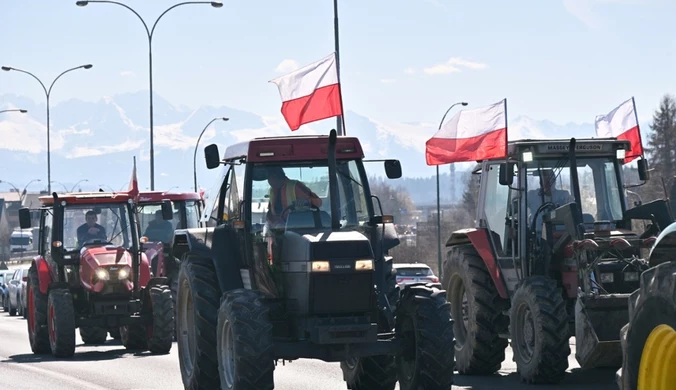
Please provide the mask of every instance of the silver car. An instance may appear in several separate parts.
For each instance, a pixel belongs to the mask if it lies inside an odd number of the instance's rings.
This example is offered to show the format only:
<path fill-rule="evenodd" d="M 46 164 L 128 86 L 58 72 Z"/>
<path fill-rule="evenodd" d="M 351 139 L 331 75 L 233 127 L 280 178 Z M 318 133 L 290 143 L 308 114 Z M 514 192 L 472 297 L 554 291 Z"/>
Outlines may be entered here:
<path fill-rule="evenodd" d="M 16 270 L 8 283 L 9 311 L 10 316 L 15 316 L 17 313 L 25 318 L 26 316 L 26 308 L 24 296 L 25 295 L 26 283 L 28 279 L 28 273 L 29 267 L 25 267 Z"/>
<path fill-rule="evenodd" d="M 423 263 L 396 263 L 392 265 L 396 271 L 396 282 L 401 285 L 417 283 L 438 283 L 439 281 L 438 277 L 433 272 L 430 267 Z"/>

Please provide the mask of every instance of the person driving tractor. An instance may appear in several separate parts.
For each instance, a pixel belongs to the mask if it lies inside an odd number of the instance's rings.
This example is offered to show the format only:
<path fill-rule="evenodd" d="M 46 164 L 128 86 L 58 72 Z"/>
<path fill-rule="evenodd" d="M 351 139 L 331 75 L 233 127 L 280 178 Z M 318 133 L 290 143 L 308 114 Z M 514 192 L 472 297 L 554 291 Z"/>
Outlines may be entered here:
<path fill-rule="evenodd" d="M 171 242 L 173 236 L 174 230 L 173 224 L 169 221 L 163 219 L 162 210 L 157 210 L 155 213 L 155 219 L 149 222 L 149 223 L 144 234 L 150 241 L 161 241 L 165 243 Z"/>
<path fill-rule="evenodd" d="M 288 212 L 287 208 L 291 206 L 298 207 L 309 207 L 314 206 L 319 208 L 322 204 L 322 200 L 301 181 L 289 179 L 281 167 L 267 167 L 267 179 L 270 186 L 269 195 L 269 205 L 266 217 L 268 224 L 274 227 L 284 225 Z"/>
<path fill-rule="evenodd" d="M 528 191 L 527 196 L 527 204 L 531 216 L 529 221 L 543 203 L 543 196 L 544 198 L 544 202 L 551 202 L 557 207 L 574 201 L 574 199 L 568 191 L 556 188 L 556 182 L 557 176 L 552 170 L 546 169 L 540 170 L 541 180 L 540 178 L 541 187 Z M 542 228 L 542 213 L 540 213 L 536 225 L 536 234 L 540 235 Z"/>
<path fill-rule="evenodd" d="M 86 223 L 85 223 L 78 227 L 77 232 L 78 244 L 81 245 L 85 242 L 89 240 L 96 239 L 107 240 L 107 236 L 105 228 L 97 223 L 97 215 L 94 210 L 90 210 L 86 212 Z"/>

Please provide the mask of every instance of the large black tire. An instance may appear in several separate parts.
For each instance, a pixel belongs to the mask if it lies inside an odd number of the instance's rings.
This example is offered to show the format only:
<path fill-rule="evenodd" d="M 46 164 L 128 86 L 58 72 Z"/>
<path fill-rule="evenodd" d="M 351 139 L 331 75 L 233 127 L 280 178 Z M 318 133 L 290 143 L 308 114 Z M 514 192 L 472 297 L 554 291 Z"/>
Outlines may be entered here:
<path fill-rule="evenodd" d="M 260 293 L 251 290 L 241 289 L 236 289 L 226 293 L 218 312 L 217 339 L 217 348 L 220 382 L 223 388 L 235 390 L 274 390 L 274 362 L 273 355 L 272 326 L 270 319 L 269 310 Z"/>
<path fill-rule="evenodd" d="M 108 332 L 104 328 L 96 327 L 80 327 L 79 330 L 81 339 L 85 345 L 97 345 L 104 344 L 107 339 Z"/>
<path fill-rule="evenodd" d="M 376 356 L 359 358 L 355 358 L 348 361 L 344 361 L 340 363 L 341 370 L 348 389 L 357 390 L 394 390 L 397 382 L 397 367 L 393 356 L 382 355 L 384 356 Z"/>
<path fill-rule="evenodd" d="M 510 318 L 502 313 L 509 307 L 509 302 L 501 298 L 485 264 L 472 245 L 460 245 L 452 248 L 445 263 L 442 282 L 447 292 L 447 299 L 451 306 L 451 314 L 454 321 L 454 335 L 456 339 L 455 349 L 456 367 L 459 373 L 464 375 L 481 374 L 492 374 L 498 371 L 505 358 L 505 350 L 508 344 L 508 340 L 499 336 L 501 332 L 507 333 Z"/>
<path fill-rule="evenodd" d="M 510 322 L 511 344 L 518 372 L 525 383 L 551 384 L 558 383 L 563 379 L 568 366 L 568 357 L 570 353 L 568 315 L 561 291 L 554 280 L 541 276 L 534 276 L 523 280 L 513 295 Z"/>
<path fill-rule="evenodd" d="M 170 290 L 168 286 L 162 286 L 154 285 L 149 291 L 153 322 L 150 328 L 148 343 L 148 348 L 152 353 L 159 354 L 169 354 L 173 343 L 174 329 L 174 308 Z"/>
<path fill-rule="evenodd" d="M 27 324 L 30 344 L 32 352 L 36 354 L 46 354 L 51 352 L 49 341 L 49 334 L 47 320 L 47 314 L 48 298 L 47 294 L 41 294 L 39 287 L 39 280 L 37 270 L 33 264 L 29 270 L 28 279 L 26 289 L 28 296 L 28 315 Z"/>
<path fill-rule="evenodd" d="M 75 324 L 75 317 L 73 299 L 71 294 L 67 289 L 59 288 L 49 290 L 48 299 L 48 328 L 51 352 L 56 357 L 71 357 L 74 355 L 76 343 Z"/>
<path fill-rule="evenodd" d="M 450 305 L 445 298 L 445 291 L 430 286 L 414 285 L 403 289 L 396 313 L 396 337 L 403 340 L 405 347 L 404 351 L 395 358 L 398 374 L 398 379 L 401 390 L 447 390 L 451 388 L 454 380 L 454 347 L 453 322 L 450 312 Z"/>
<path fill-rule="evenodd" d="M 212 260 L 202 258 L 192 255 L 187 255 L 181 263 L 178 280 L 177 311 L 176 321 L 178 338 L 177 343 L 182 380 L 186 390 L 211 389 L 216 389 L 220 388 L 217 351 L 217 324 L 221 293 Z"/>
<path fill-rule="evenodd" d="M 634 390 L 638 389 L 639 368 L 645 344 L 651 332 L 658 326 L 664 324 L 676 329 L 676 261 L 666 262 L 642 272 L 639 289 L 632 293 L 629 299 L 629 322 L 621 329 L 620 336 L 623 353 L 623 366 L 618 372 L 617 382 L 621 390 Z M 676 362 L 672 362 L 672 366 L 676 368 Z M 652 390 L 662 390 L 662 388 L 656 388 Z M 668 386 L 675 386 L 671 382 Z"/>
<path fill-rule="evenodd" d="M 148 334 L 149 330 L 147 325 L 135 324 L 134 325 L 122 326 L 120 328 L 120 335 L 121 341 L 127 350 L 140 351 L 144 351 L 148 350 Z"/>

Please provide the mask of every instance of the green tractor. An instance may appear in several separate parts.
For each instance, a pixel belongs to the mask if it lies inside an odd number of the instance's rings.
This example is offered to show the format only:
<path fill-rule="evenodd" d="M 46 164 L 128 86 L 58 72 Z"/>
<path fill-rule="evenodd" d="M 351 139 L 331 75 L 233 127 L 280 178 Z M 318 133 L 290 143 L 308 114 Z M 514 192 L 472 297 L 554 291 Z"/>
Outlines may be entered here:
<path fill-rule="evenodd" d="M 573 140 L 529 140 L 509 141 L 507 159 L 483 161 L 473 173 L 480 175 L 480 193 L 475 227 L 454 232 L 446 243 L 448 251 L 441 278 L 451 306 L 456 342 L 455 355 L 458 372 L 467 375 L 492 374 L 501 367 L 509 339 L 518 371 L 523 381 L 531 383 L 556 383 L 563 380 L 570 352 L 569 337 L 576 337 L 576 359 L 582 368 L 603 367 L 618 367 L 623 363 L 619 329 L 628 322 L 628 301 L 630 294 L 639 288 L 639 275 L 649 267 L 645 254 L 655 242 L 657 235 L 673 221 L 667 202 L 659 199 L 629 209 L 622 180 L 622 167 L 629 142 L 612 138 Z M 639 178 L 644 181 L 648 179 L 645 160 L 638 160 Z"/>
<path fill-rule="evenodd" d="M 274 388 L 273 373 L 277 362 L 308 358 L 340 363 L 348 388 L 392 390 L 398 381 L 402 390 L 448 390 L 452 387 L 454 366 L 454 339 L 449 305 L 439 284 L 422 284 L 397 287 L 388 250 L 399 244 L 391 215 L 376 215 L 375 204 L 381 204 L 371 193 L 363 163 L 363 150 L 357 137 L 337 137 L 334 129 L 329 136 L 313 136 L 260 138 L 228 147 L 222 160 L 215 144 L 205 147 L 206 166 L 211 169 L 224 165 L 204 214 L 216 226 L 175 231 L 174 253 L 182 259 L 178 282 L 177 323 L 179 359 L 185 389 L 224 388 L 239 390 L 265 390 Z M 388 178 L 401 178 L 401 168 L 397 160 L 387 160 L 384 165 Z M 258 213 L 267 207 L 278 212 Z M 274 207 L 283 203 L 290 205 L 282 209 Z"/>

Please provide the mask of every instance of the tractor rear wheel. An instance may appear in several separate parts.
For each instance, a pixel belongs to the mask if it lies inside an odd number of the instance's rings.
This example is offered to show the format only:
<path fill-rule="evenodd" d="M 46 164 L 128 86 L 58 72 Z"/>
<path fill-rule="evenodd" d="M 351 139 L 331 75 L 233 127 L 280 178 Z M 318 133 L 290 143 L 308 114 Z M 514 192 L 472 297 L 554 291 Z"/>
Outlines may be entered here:
<path fill-rule="evenodd" d="M 170 290 L 168 286 L 156 286 L 151 287 L 149 293 L 153 321 L 148 330 L 148 348 L 152 353 L 161 354 L 166 354 L 170 352 L 173 343 L 174 329 L 174 309 Z"/>
<path fill-rule="evenodd" d="M 272 390 L 274 386 L 274 368 L 272 330 L 268 307 L 262 299 L 262 295 L 252 290 L 236 289 L 226 293 L 218 312 L 217 339 L 217 348 L 220 382 L 222 387 L 235 390 Z"/>
<path fill-rule="evenodd" d="M 108 332 L 104 328 L 96 327 L 80 327 L 79 330 L 81 338 L 84 344 L 89 345 L 95 345 L 104 344 L 107 338 Z"/>
<path fill-rule="evenodd" d="M 349 359 L 340 363 L 340 366 L 343 373 L 343 377 L 347 385 L 348 389 L 357 390 L 394 390 L 397 382 L 397 367 L 393 356 L 381 355 L 383 356 L 375 356 Z"/>
<path fill-rule="evenodd" d="M 126 325 L 120 327 L 120 334 L 122 343 L 127 350 L 131 350 L 144 351 L 148 349 L 148 329 L 147 325 L 135 324 L 133 325 Z"/>
<path fill-rule="evenodd" d="M 404 288 L 396 312 L 396 337 L 404 341 L 404 350 L 395 359 L 400 387 L 401 390 L 447 390 L 452 387 L 455 363 L 454 359 L 455 343 L 453 332 L 453 322 L 450 312 L 450 305 L 445 298 L 445 291 L 429 286 L 414 285 Z"/>
<path fill-rule="evenodd" d="M 48 295 L 42 294 L 39 288 L 39 277 L 34 264 L 29 270 L 26 289 L 28 296 L 28 317 L 27 322 L 30 346 L 33 353 L 38 354 L 44 354 L 50 352 L 49 336 L 47 320 Z"/>
<path fill-rule="evenodd" d="M 621 390 L 657 390 L 672 389 L 676 380 L 676 321 L 676 261 L 665 262 L 643 272 L 640 279 L 640 287 L 629 297 L 629 323 L 622 328 L 620 335 L 623 352 L 623 366 L 619 371 L 617 381 Z"/>
<path fill-rule="evenodd" d="M 541 276 L 535 276 L 524 279 L 513 295 L 510 321 L 511 343 L 518 372 L 524 382 L 531 383 L 554 384 L 562 380 L 568 367 L 568 357 L 570 353 L 568 315 L 561 291 L 554 280 Z"/>
<path fill-rule="evenodd" d="M 49 291 L 47 308 L 48 312 L 48 327 L 50 346 L 52 354 L 56 357 L 73 357 L 76 343 L 75 326 L 75 317 L 73 300 L 71 294 L 67 289 L 57 288 Z"/>
<path fill-rule="evenodd" d="M 217 342 L 217 315 L 220 304 L 221 293 L 212 260 L 188 254 L 181 262 L 178 280 L 177 309 L 176 325 L 178 338 L 177 342 L 180 368 L 183 383 L 186 389 L 221 388 L 218 367 Z"/>
<path fill-rule="evenodd" d="M 503 310 L 508 308 L 508 302 L 500 297 L 485 264 L 472 245 L 453 246 L 445 263 L 443 275 L 443 280 L 447 293 L 447 299 L 451 306 L 451 314 L 454 321 L 454 334 L 456 338 L 455 350 L 456 366 L 459 373 L 464 375 L 481 374 L 492 374 L 498 371 L 505 358 L 505 350 L 508 344 L 507 339 L 500 337 L 500 333 L 508 331 L 509 317 L 503 314 Z"/>

